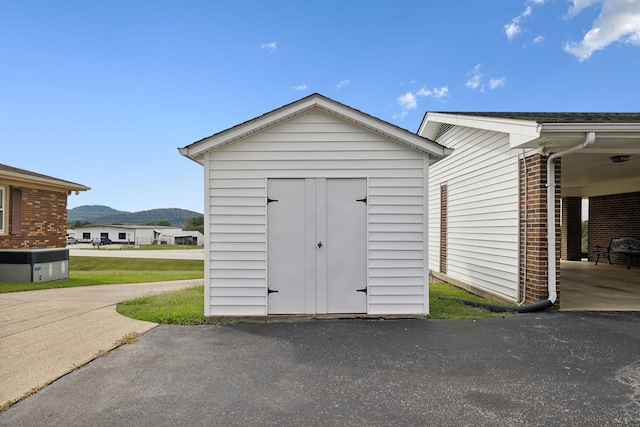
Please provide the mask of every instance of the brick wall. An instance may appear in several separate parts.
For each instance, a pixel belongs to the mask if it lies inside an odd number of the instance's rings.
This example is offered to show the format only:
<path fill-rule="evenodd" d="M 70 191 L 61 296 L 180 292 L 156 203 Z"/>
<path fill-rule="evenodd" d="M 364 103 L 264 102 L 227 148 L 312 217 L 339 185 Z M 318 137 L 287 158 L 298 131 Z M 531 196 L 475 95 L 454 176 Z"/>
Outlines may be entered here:
<path fill-rule="evenodd" d="M 631 237 L 640 238 L 640 221 L 637 216 L 640 211 L 640 192 L 594 197 L 589 198 L 589 230 L 588 239 L 589 261 L 595 261 L 594 253 L 597 244 L 606 248 L 613 237 Z M 615 264 L 626 265 L 627 259 L 625 255 L 616 254 L 611 256 L 611 261 Z M 640 266 L 640 261 L 635 259 L 632 265 Z"/>
<path fill-rule="evenodd" d="M 582 206 L 582 198 L 578 197 L 568 197 L 563 199 L 562 208 L 561 247 L 561 259 L 572 261 L 581 261 L 581 246 L 582 224 L 581 214 Z"/>
<path fill-rule="evenodd" d="M 440 211 L 441 215 L 440 240 L 440 260 L 439 269 L 440 273 L 447 274 L 447 250 L 448 244 L 447 239 L 448 221 L 447 223 L 448 201 L 448 188 L 446 184 L 441 186 L 441 202 Z"/>
<path fill-rule="evenodd" d="M 23 187 L 19 188 L 21 204 L 21 223 L 19 228 L 14 225 L 14 208 L 11 204 L 15 202 L 14 194 L 17 188 L 10 186 L 7 210 L 9 217 L 6 234 L 0 236 L 0 249 L 39 248 L 66 248 L 67 212 L 67 197 L 66 193 Z"/>
<path fill-rule="evenodd" d="M 520 160 L 520 298 L 525 295 L 525 304 L 534 303 L 548 298 L 547 281 L 548 268 L 547 249 L 547 210 L 546 166 L 547 158 L 537 154 L 527 158 L 526 161 Z M 556 306 L 559 307 L 560 297 L 560 244 L 561 240 L 560 229 L 560 192 L 561 160 L 556 160 L 555 176 L 556 180 L 556 268 L 556 279 L 558 295 Z"/>

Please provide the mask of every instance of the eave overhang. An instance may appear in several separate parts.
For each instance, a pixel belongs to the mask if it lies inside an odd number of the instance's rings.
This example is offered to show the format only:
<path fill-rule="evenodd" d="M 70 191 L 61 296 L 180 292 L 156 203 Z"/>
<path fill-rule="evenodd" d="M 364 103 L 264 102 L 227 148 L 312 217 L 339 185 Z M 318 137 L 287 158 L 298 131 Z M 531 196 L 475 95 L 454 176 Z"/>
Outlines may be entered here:
<path fill-rule="evenodd" d="M 73 192 L 86 191 L 90 190 L 90 187 L 75 183 L 41 175 L 33 175 L 25 173 L 1 170 L 0 171 L 0 182 L 6 183 L 10 185 L 21 186 L 59 192 Z"/>

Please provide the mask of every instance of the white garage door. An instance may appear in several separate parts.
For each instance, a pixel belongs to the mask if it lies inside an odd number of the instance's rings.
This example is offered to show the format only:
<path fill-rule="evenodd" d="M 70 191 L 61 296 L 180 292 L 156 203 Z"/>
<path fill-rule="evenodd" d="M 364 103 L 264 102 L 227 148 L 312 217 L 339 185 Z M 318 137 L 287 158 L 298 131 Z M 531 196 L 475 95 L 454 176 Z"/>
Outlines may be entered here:
<path fill-rule="evenodd" d="M 271 179 L 268 183 L 268 223 L 267 240 L 268 260 L 269 314 L 365 313 L 367 305 L 366 242 L 366 179 Z"/>

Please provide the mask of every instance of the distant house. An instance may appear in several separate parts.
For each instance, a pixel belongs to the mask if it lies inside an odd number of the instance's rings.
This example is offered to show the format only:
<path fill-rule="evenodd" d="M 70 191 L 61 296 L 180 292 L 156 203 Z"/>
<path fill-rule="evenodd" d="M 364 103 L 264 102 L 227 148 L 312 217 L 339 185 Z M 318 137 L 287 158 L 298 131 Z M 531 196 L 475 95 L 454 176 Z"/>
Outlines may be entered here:
<path fill-rule="evenodd" d="M 407 315 L 423 315 L 429 311 L 427 225 L 424 213 L 428 208 L 429 166 L 449 153 L 442 145 L 318 94 L 314 94 L 179 149 L 181 154 L 203 165 L 205 181 L 205 315 L 252 315 L 349 313 Z"/>
<path fill-rule="evenodd" d="M 168 241 L 168 244 L 183 245 L 200 246 L 204 246 L 204 236 L 201 232 L 197 231 L 182 231 L 176 234 L 170 233 L 165 233 L 164 236 Z"/>
<path fill-rule="evenodd" d="M 98 241 L 101 239 L 109 239 L 112 243 L 129 244 L 176 244 L 176 236 L 191 237 L 191 239 L 187 239 L 183 238 L 182 241 L 187 241 L 198 243 L 198 235 L 191 232 L 185 232 L 179 227 L 157 226 L 133 225 L 99 225 L 95 226 L 78 227 L 74 229 L 74 237 L 80 242 L 88 242 Z"/>
<path fill-rule="evenodd" d="M 0 281 L 9 282 L 49 281 L 68 277 L 68 252 L 66 248 L 67 220 L 67 198 L 72 192 L 87 191 L 90 187 L 10 166 L 0 164 Z"/>
<path fill-rule="evenodd" d="M 640 237 L 640 113 L 539 113 L 427 112 L 417 133 L 453 149 L 453 154 L 431 166 L 429 188 L 429 222 L 430 268 L 433 277 L 512 303 L 559 302 L 561 260 L 581 261 L 581 211 L 583 198 L 589 200 L 589 258 L 594 261 L 596 244 L 606 248 L 613 237 Z M 624 255 L 612 256 L 612 263 L 626 263 Z"/>

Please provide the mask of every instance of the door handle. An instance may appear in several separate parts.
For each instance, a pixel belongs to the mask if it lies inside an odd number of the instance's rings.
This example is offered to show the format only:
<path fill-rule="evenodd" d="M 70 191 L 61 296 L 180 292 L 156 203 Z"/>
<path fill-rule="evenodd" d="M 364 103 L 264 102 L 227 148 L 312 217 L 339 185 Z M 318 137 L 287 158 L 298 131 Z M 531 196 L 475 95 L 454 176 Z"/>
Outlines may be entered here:
<path fill-rule="evenodd" d="M 323 245 L 321 241 L 317 244 L 318 248 L 322 248 Z"/>

